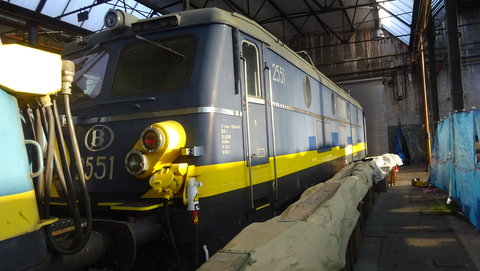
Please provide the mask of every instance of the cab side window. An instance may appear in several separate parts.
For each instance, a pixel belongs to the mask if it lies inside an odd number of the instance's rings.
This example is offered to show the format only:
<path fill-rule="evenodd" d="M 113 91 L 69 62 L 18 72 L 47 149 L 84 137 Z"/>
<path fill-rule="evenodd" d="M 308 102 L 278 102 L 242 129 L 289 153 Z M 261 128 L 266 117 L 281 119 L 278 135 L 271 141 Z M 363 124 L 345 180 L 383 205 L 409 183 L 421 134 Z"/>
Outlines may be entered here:
<path fill-rule="evenodd" d="M 246 88 L 248 95 L 259 98 L 263 98 L 260 83 L 259 63 L 258 50 L 256 46 L 252 43 L 243 40 L 242 45 L 242 55 L 245 60 L 244 66 L 245 78 L 245 82 Z"/>

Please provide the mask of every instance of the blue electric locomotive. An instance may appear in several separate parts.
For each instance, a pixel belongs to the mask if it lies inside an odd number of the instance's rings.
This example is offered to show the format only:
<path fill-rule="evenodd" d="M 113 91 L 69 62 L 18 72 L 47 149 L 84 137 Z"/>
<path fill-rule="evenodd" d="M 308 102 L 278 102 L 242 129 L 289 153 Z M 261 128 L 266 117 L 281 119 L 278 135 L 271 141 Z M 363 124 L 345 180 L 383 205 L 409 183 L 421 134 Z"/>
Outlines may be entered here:
<path fill-rule="evenodd" d="M 141 20 L 117 10 L 110 10 L 105 17 L 106 30 L 76 40 L 64 49 L 63 58 L 73 60 L 76 65 L 76 74 L 73 82 L 72 109 L 89 192 L 92 203 L 94 221 L 107 227 L 152 217 L 160 217 L 151 224 L 142 221 L 144 227 L 161 227 L 164 234 L 139 237 L 133 225 L 133 231 L 144 248 L 149 246 L 165 248 L 180 262 L 219 249 L 250 222 L 270 218 L 276 211 L 294 200 L 307 188 L 332 176 L 344 163 L 365 157 L 365 129 L 362 108 L 354 99 L 318 71 L 311 61 L 298 55 L 256 23 L 241 15 L 216 9 L 201 9 Z"/>

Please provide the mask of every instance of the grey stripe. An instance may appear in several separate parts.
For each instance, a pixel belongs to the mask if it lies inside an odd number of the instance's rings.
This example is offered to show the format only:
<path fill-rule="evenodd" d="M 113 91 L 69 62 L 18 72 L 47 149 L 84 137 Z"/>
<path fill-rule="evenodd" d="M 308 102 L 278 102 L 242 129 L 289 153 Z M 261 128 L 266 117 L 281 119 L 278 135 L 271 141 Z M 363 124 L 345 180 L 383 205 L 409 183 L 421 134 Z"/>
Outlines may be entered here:
<path fill-rule="evenodd" d="M 239 111 L 230 109 L 213 107 L 193 107 L 191 108 L 185 108 L 179 109 L 150 112 L 139 113 L 110 116 L 98 117 L 80 120 L 78 118 L 76 124 L 88 124 L 101 123 L 122 121 L 131 120 L 145 119 L 159 117 L 163 117 L 183 115 L 202 113 L 211 113 L 227 115 L 232 116 L 236 116 L 241 117 L 243 112 Z"/>
<path fill-rule="evenodd" d="M 303 114 L 307 115 L 323 120 L 333 121 L 344 124 L 354 126 L 361 127 L 361 125 L 342 120 L 337 119 L 320 115 L 313 112 L 304 110 L 287 105 L 281 104 L 277 102 L 273 102 L 273 107 L 279 108 L 285 110 Z"/>

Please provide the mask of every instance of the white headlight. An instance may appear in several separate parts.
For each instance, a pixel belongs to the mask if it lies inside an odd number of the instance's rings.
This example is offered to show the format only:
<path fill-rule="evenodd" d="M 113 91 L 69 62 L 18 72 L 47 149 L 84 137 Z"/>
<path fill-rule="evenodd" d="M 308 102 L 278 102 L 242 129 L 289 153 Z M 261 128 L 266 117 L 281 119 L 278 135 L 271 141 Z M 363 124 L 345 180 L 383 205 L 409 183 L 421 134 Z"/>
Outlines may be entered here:
<path fill-rule="evenodd" d="M 125 161 L 125 165 L 126 169 L 130 174 L 134 175 L 138 175 L 143 173 L 147 170 L 148 166 L 148 161 L 145 155 L 141 152 L 137 150 L 131 150 L 126 156 Z"/>
<path fill-rule="evenodd" d="M 139 19 L 132 15 L 126 12 L 119 10 L 115 10 L 111 9 L 105 14 L 104 21 L 104 25 L 110 30 L 117 30 L 129 27 L 133 23 L 139 20 Z"/>

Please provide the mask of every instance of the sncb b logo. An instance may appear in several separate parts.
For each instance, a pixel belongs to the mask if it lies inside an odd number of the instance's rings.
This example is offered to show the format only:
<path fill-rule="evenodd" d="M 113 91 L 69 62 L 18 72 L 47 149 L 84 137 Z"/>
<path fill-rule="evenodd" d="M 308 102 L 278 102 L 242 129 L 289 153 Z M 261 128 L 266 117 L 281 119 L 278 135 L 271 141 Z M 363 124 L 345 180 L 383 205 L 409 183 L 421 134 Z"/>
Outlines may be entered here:
<path fill-rule="evenodd" d="M 114 137 L 114 133 L 112 129 L 107 126 L 99 124 L 91 127 L 87 132 L 85 136 L 85 145 L 88 150 L 93 151 L 100 151 L 105 149 L 109 147 L 113 143 Z"/>

